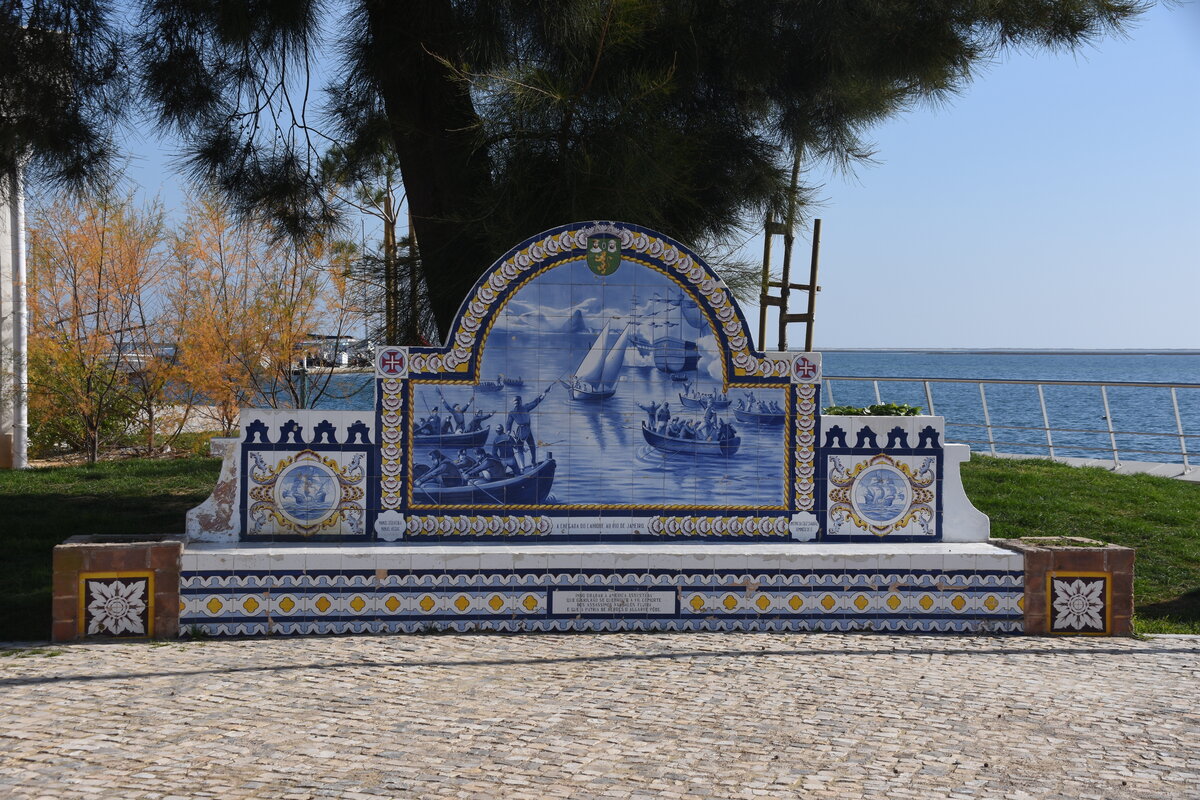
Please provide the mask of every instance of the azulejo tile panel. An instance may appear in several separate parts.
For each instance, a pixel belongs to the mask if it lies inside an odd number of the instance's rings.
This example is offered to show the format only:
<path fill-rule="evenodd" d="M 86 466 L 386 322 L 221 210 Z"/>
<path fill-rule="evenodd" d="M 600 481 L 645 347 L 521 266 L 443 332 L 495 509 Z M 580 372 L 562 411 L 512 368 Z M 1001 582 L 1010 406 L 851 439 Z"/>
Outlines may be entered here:
<path fill-rule="evenodd" d="M 273 540 L 293 538 L 316 540 L 363 540 L 373 538 L 368 526 L 372 507 L 378 504 L 378 487 L 372 479 L 378 458 L 370 416 L 359 412 L 302 410 L 256 410 L 243 412 L 248 418 L 240 447 L 242 539 L 249 540 Z"/>
<path fill-rule="evenodd" d="M 1084 572 L 1050 571 L 1046 576 L 1047 606 L 1049 610 L 1049 633 L 1061 635 L 1107 635 L 1111 632 L 1112 584 L 1112 574 L 1105 572 Z"/>
<path fill-rule="evenodd" d="M 865 541 L 886 539 L 892 541 L 940 541 L 942 537 L 943 423 L 941 417 L 852 417 L 827 415 L 822 418 L 821 477 L 825 487 L 824 504 L 824 540 Z"/>
<path fill-rule="evenodd" d="M 154 636 L 154 571 L 123 571 L 119 572 L 84 572 L 79 574 L 79 627 L 78 634 L 87 636 L 109 636 L 127 638 L 141 638 Z"/>
<path fill-rule="evenodd" d="M 374 412 L 248 410 L 237 454 L 238 503 L 230 504 L 225 480 L 219 519 L 211 511 L 189 515 L 189 534 L 202 541 L 229 541 L 234 517 L 242 540 L 368 540 L 422 543 L 454 542 L 823 541 L 941 541 L 943 456 L 940 418 L 842 418 L 842 428 L 821 422 L 820 353 L 762 353 L 753 349 L 744 318 L 723 281 L 686 246 L 640 226 L 609 221 L 569 224 L 531 238 L 506 253 L 481 275 L 440 347 L 382 347 L 376 355 Z M 848 484 L 831 485 L 830 476 L 852 476 Z"/>

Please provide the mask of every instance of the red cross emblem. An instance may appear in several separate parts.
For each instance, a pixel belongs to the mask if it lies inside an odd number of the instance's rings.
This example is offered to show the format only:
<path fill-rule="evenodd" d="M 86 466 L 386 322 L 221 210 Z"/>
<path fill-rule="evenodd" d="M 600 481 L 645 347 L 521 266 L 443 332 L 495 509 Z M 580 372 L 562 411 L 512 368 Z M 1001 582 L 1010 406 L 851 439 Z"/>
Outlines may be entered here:
<path fill-rule="evenodd" d="M 405 363 L 405 357 L 400 351 L 392 350 L 387 350 L 384 354 L 381 360 L 381 370 L 386 374 L 391 375 L 395 375 L 399 373 L 404 369 Z"/>
<path fill-rule="evenodd" d="M 803 379 L 809 379 L 815 376 L 817 372 L 817 367 L 805 357 L 801 356 L 794 362 L 794 370 L 797 376 Z"/>

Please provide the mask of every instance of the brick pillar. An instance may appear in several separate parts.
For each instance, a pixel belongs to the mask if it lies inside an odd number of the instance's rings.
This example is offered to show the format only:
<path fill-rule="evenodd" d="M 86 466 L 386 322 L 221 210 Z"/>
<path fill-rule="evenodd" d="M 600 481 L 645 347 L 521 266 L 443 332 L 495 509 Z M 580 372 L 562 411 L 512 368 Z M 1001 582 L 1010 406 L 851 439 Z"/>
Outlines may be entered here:
<path fill-rule="evenodd" d="M 184 541 L 182 536 L 76 536 L 55 547 L 53 555 L 53 608 L 52 637 L 55 642 L 94 637 L 145 638 L 172 638 L 178 636 L 180 567 Z"/>
<path fill-rule="evenodd" d="M 1132 634 L 1134 558 L 1134 549 L 1078 537 L 1038 537 L 1022 539 L 991 539 L 991 543 L 1023 554 L 1025 571 L 1024 618 L 1026 634 L 1075 635 L 1127 635 Z"/>

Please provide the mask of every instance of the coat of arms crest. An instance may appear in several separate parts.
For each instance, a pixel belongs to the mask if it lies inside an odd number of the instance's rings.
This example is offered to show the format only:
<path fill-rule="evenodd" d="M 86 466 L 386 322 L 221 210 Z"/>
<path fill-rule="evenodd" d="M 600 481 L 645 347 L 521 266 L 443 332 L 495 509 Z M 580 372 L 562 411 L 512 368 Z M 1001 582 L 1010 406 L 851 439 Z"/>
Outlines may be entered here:
<path fill-rule="evenodd" d="M 600 276 L 607 276 L 613 274 L 621 264 L 621 239 L 614 234 L 601 234 L 589 236 L 587 240 L 587 263 L 592 272 Z"/>

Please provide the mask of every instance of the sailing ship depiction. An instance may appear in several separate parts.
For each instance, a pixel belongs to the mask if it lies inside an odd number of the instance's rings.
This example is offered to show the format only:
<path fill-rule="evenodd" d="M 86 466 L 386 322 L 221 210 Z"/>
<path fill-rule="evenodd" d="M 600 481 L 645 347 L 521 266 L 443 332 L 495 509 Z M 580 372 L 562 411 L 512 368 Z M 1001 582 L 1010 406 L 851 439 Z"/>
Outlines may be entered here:
<path fill-rule="evenodd" d="M 670 375 L 673 380 L 688 380 L 682 373 L 695 372 L 700 356 L 696 341 L 686 338 L 684 324 L 696 330 L 706 330 L 706 322 L 694 302 L 679 293 L 674 298 L 656 296 L 650 301 L 665 307 L 660 311 L 652 312 L 651 317 L 664 316 L 663 321 L 653 321 L 649 323 L 654 333 L 661 328 L 662 334 L 656 335 L 651 343 L 654 365 L 661 371 Z M 640 353 L 645 342 L 644 337 L 639 337 L 640 341 L 636 342 Z M 677 321 L 672 321 L 672 313 L 678 308 Z M 671 328 L 680 328 L 679 336 L 673 333 Z"/>
<path fill-rule="evenodd" d="M 607 322 L 590 349 L 569 381 L 561 381 L 569 390 L 572 400 L 581 401 L 591 401 L 602 400 L 613 396 L 616 391 L 616 384 L 624 364 L 625 352 L 629 344 L 630 327 L 626 325 L 618 336 L 615 343 L 610 346 L 608 342 L 610 332 Z"/>

